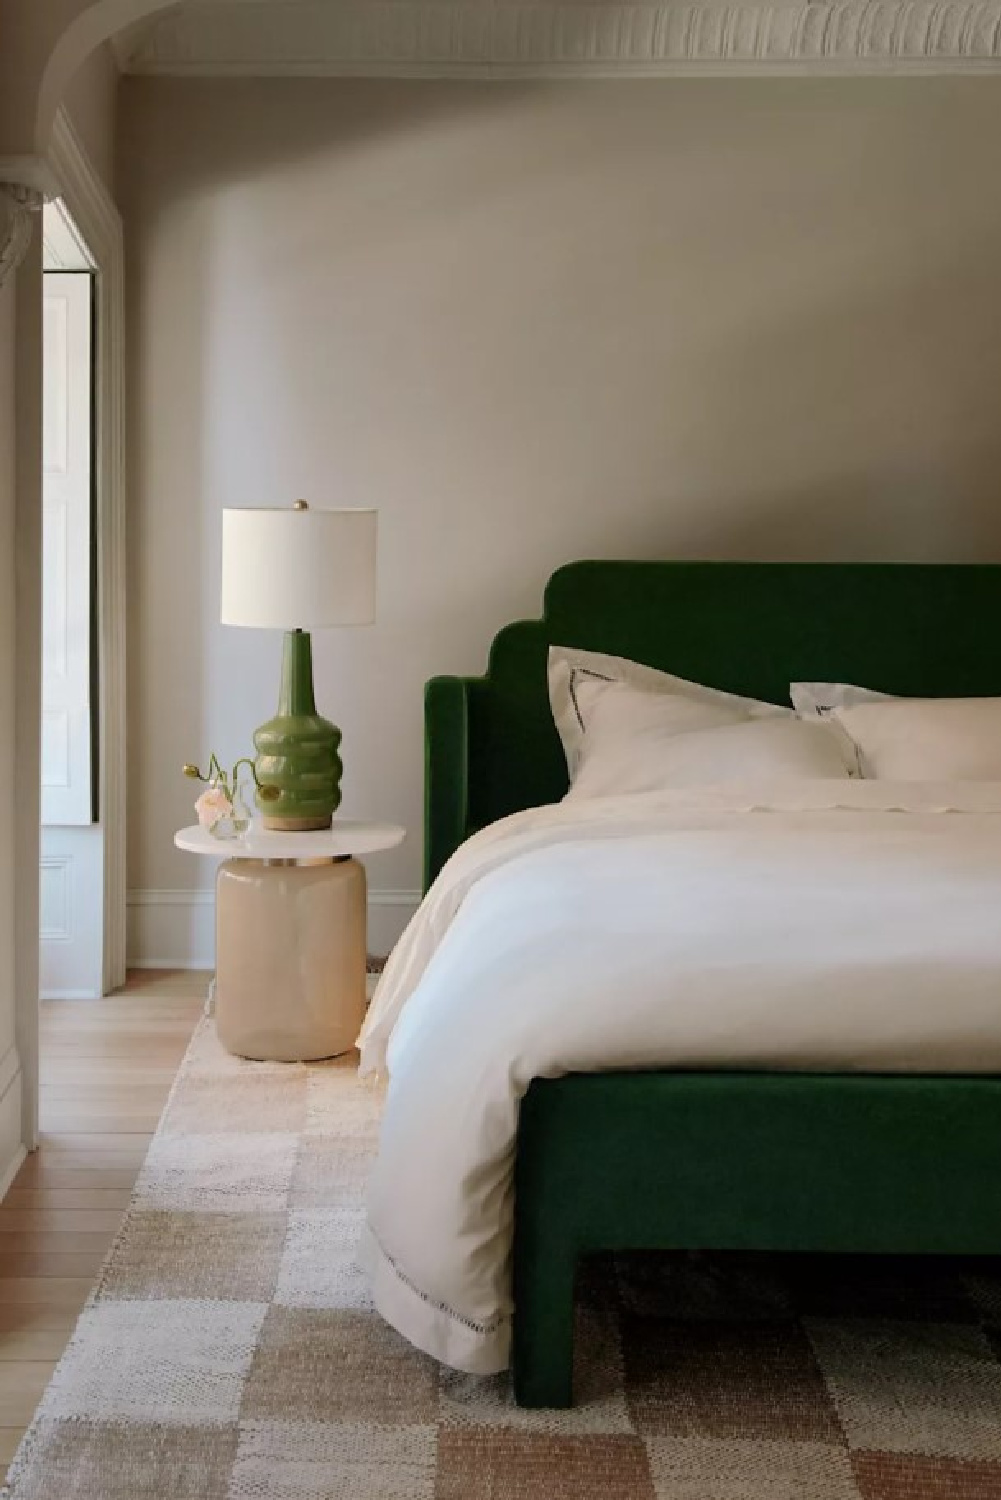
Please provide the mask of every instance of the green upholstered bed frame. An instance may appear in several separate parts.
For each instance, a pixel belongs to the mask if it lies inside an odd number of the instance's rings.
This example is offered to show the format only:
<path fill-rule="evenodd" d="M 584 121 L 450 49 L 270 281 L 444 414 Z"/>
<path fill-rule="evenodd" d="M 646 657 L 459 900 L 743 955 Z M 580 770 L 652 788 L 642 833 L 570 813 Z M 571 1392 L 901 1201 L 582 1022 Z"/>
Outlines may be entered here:
<path fill-rule="evenodd" d="M 606 1249 L 676 1248 L 943 1253 L 1001 1253 L 1001 1081 L 995 1078 L 648 1071 L 583 1075 L 533 1082 L 522 1107 L 516 1166 L 514 1372 L 519 1403 L 562 1407 L 572 1400 L 573 1275 L 580 1256 Z M 738 693 L 784 703 L 792 680 L 846 681 L 913 696 L 1001 695 L 1001 566 L 587 561 L 561 568 L 546 587 L 543 619 L 510 624 L 495 638 L 484 678 L 436 677 L 426 688 L 426 884 L 467 836 L 498 817 L 563 796 L 568 778 L 546 698 L 546 652 L 551 642 L 610 652 Z"/>

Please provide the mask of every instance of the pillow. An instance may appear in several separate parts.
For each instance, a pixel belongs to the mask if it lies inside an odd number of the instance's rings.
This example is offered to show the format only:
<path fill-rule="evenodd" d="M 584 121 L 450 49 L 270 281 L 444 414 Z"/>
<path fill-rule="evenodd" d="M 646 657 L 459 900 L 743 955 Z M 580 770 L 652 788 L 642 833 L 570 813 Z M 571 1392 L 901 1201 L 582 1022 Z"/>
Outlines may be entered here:
<path fill-rule="evenodd" d="M 725 692 L 615 656 L 556 646 L 549 651 L 549 689 L 553 713 L 564 747 L 574 795 L 593 796 L 660 790 L 675 786 L 794 778 L 843 779 L 851 774 L 851 751 L 843 735 L 827 726 L 804 724 L 790 708 Z"/>
<path fill-rule="evenodd" d="M 1001 698 L 895 698 L 845 684 L 794 684 L 790 691 L 795 706 L 807 718 L 819 716 L 840 729 L 853 745 L 860 774 L 866 778 L 902 781 L 1001 781 Z"/>
<path fill-rule="evenodd" d="M 740 707 L 694 700 L 680 695 L 637 689 L 625 683 L 598 683 L 582 680 L 576 686 L 576 697 L 586 729 L 581 742 L 569 797 L 580 798 L 652 792 L 685 786 L 801 779 L 845 779 L 850 775 L 843 737 L 826 723 L 805 721 L 790 714 L 752 716 Z"/>
<path fill-rule="evenodd" d="M 853 775 L 862 778 L 866 777 L 861 749 L 840 722 L 835 710 L 864 703 L 888 701 L 892 696 L 877 691 L 849 684 L 818 682 L 804 682 L 790 684 L 790 698 L 795 710 L 801 717 L 826 719 L 844 737 L 846 753 L 853 768 Z"/>
<path fill-rule="evenodd" d="M 792 720 L 793 712 L 789 708 L 739 696 L 690 681 L 620 657 L 559 646 L 549 648 L 548 665 L 549 696 L 554 719 L 563 745 L 571 780 L 575 777 L 580 752 L 590 716 L 606 691 L 615 686 L 625 684 L 653 695 L 668 695 L 705 710 L 722 707 L 738 710 L 738 717 L 775 717 Z M 700 719 L 691 707 L 685 728 L 712 727 L 720 722 L 711 712 L 703 712 Z M 586 683 L 593 689 L 585 695 L 581 690 Z"/>
<path fill-rule="evenodd" d="M 790 684 L 790 698 L 796 712 L 804 716 L 829 714 L 833 709 L 854 706 L 861 703 L 893 700 L 893 695 L 849 684 L 817 682 L 802 682 Z"/>

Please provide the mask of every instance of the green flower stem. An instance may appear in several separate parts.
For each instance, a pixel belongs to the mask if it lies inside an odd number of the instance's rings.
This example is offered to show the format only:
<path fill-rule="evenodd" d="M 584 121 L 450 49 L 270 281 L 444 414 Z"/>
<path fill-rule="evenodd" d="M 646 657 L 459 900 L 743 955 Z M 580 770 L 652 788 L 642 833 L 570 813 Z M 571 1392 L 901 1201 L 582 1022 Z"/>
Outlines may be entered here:
<path fill-rule="evenodd" d="M 202 772 L 199 766 L 193 763 L 186 763 L 183 768 L 184 775 L 204 783 L 217 785 L 223 790 L 230 802 L 234 800 L 238 782 L 239 771 L 242 766 L 248 766 L 256 788 L 264 800 L 272 800 L 278 797 L 278 792 L 269 787 L 263 786 L 259 779 L 254 761 L 248 757 L 240 757 L 228 773 L 224 770 L 216 754 L 212 751 L 206 772 Z"/>

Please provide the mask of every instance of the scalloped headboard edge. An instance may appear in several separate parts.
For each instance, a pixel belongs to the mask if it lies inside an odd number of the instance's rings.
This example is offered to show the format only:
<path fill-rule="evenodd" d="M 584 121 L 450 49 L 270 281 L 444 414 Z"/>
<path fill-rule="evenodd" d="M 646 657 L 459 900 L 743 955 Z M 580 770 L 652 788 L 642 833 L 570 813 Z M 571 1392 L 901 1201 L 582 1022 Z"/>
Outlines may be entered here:
<path fill-rule="evenodd" d="M 486 674 L 479 678 L 438 677 L 426 688 L 425 889 L 457 846 L 479 827 L 518 810 L 559 799 L 568 787 L 564 759 L 549 709 L 545 659 L 551 642 L 622 655 L 700 682 L 775 702 L 788 702 L 788 684 L 794 680 L 848 681 L 907 696 L 1001 695 L 1001 564 L 768 563 L 594 560 L 571 563 L 557 571 L 546 586 L 542 619 L 508 624 L 493 641 Z"/>

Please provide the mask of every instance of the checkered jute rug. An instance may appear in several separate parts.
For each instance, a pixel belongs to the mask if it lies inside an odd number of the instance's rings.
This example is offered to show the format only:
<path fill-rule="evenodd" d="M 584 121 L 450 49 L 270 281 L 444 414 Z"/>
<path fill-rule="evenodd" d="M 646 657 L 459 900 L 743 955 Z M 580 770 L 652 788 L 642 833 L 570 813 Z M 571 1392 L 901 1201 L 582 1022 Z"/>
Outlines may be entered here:
<path fill-rule="evenodd" d="M 375 1315 L 354 1258 L 368 1167 L 375 1149 L 381 1097 L 345 1063 L 303 1066 L 240 1063 L 221 1051 L 210 1022 L 201 1023 L 184 1062 L 116 1244 L 13 1467 L 8 1494 L 19 1500 L 534 1500 L 557 1495 L 608 1500 L 1001 1500 L 1001 1264 L 823 1258 L 640 1256 L 591 1263 L 583 1279 L 578 1325 L 578 1402 L 570 1413 L 522 1412 L 512 1406 L 506 1378 L 478 1379 L 442 1369 L 407 1345 Z"/>

